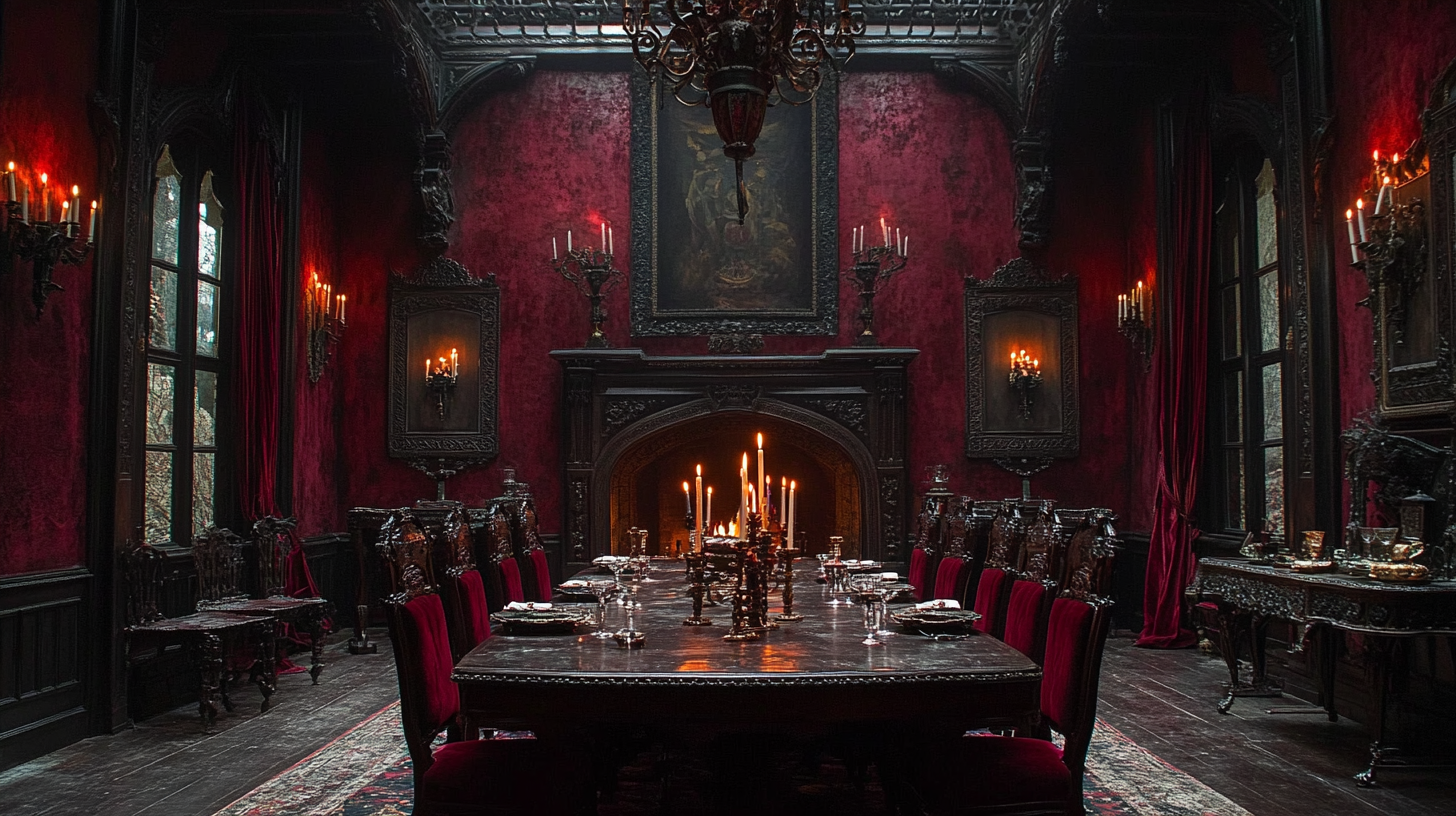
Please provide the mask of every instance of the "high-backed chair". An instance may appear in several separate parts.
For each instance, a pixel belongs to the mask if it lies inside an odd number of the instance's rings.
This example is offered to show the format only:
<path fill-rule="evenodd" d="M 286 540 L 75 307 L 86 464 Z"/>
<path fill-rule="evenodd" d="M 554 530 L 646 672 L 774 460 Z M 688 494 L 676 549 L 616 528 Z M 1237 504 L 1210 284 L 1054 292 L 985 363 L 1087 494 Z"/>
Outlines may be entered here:
<path fill-rule="evenodd" d="M 231 653 L 254 654 L 256 659 L 241 661 L 249 664 L 250 680 L 256 683 L 263 695 L 262 711 L 269 709 L 271 695 L 276 687 L 276 671 L 273 659 L 276 620 L 272 618 L 208 610 L 172 618 L 165 617 L 160 610 L 159 599 L 164 578 L 165 556 L 155 548 L 141 540 L 140 535 L 122 552 L 120 567 L 126 590 L 125 621 L 123 627 L 128 665 L 136 662 L 140 652 L 173 644 L 183 646 L 200 673 L 199 712 L 205 729 L 210 728 L 217 718 L 219 696 L 226 710 L 232 711 L 234 706 L 228 694 L 228 683 L 237 672 L 224 659 Z"/>
<path fill-rule="evenodd" d="M 507 603 L 527 601 L 519 560 L 514 557 L 511 528 L 507 508 L 495 501 L 488 509 L 477 547 L 484 552 L 487 597 L 491 611 L 497 611 Z"/>
<path fill-rule="evenodd" d="M 1041 665 L 1043 661 L 1048 620 L 1058 584 L 1051 578 L 1053 562 L 1059 560 L 1066 546 L 1066 540 L 1049 510 L 1044 510 L 1027 530 L 1021 558 L 1021 569 L 1014 573 L 1008 601 L 1003 640 Z"/>
<path fill-rule="evenodd" d="M 434 551 L 445 553 L 447 560 L 440 586 L 447 617 L 452 652 L 456 661 L 491 636 L 490 613 L 483 577 L 475 562 L 474 547 L 469 521 L 463 508 L 457 508 L 448 513 L 440 529 L 440 545 Z"/>
<path fill-rule="evenodd" d="M 408 511 L 399 511 L 386 520 L 377 545 L 389 575 L 390 592 L 383 600 L 398 674 L 402 723 L 413 767 L 415 800 L 413 812 L 419 816 L 442 816 L 570 813 L 580 810 L 585 801 L 567 781 L 581 776 L 555 758 L 536 739 L 478 740 L 461 728 L 458 689 L 450 677 L 454 666 L 449 646 L 445 609 L 435 586 L 428 539 Z M 443 731 L 447 740 L 436 749 L 433 744 Z"/>
<path fill-rule="evenodd" d="M 1094 508 L 1088 512 L 1083 520 L 1075 529 L 1068 544 L 1068 549 L 1063 571 L 1059 584 L 1068 589 L 1080 587 L 1081 591 L 1103 597 L 1109 597 L 1111 592 L 1113 562 L 1119 547 L 1116 530 L 1113 525 L 1117 517 L 1112 511 L 1104 508 Z"/>
<path fill-rule="evenodd" d="M 932 543 L 932 537 L 936 524 L 929 509 L 922 508 L 917 519 L 915 542 L 910 555 L 908 581 L 914 589 L 914 595 L 917 601 L 926 601 L 934 596 L 936 575 L 936 560 L 939 554 L 937 546 Z"/>
<path fill-rule="evenodd" d="M 1019 557 L 1024 530 L 1016 501 L 1004 501 L 992 522 L 985 568 L 981 572 L 977 586 L 974 608 L 982 617 L 974 623 L 975 628 L 999 638 L 1004 634 L 1004 619 L 1012 582 L 1011 569 Z"/>
<path fill-rule="evenodd" d="M 904 785 L 894 785 L 898 795 L 910 799 L 909 806 L 929 816 L 1018 816 L 1066 814 L 1070 816 L 1084 815 L 1083 794 L 1086 756 L 1094 726 L 1100 668 L 1110 621 L 1111 601 L 1082 591 L 1080 580 L 1055 600 L 1051 609 L 1040 703 L 1042 721 L 1065 738 L 1061 748 L 1045 737 L 976 735 L 951 740 L 917 751 L 913 760 L 890 769 Z"/>
<path fill-rule="evenodd" d="M 198 589 L 197 610 L 212 610 L 272 619 L 297 627 L 309 635 L 311 643 L 311 662 L 309 674 L 316 685 L 323 667 L 324 622 L 332 610 L 327 600 L 315 597 L 293 598 L 277 593 L 254 599 L 242 588 L 243 562 L 240 551 L 242 540 L 228 529 L 209 526 L 193 540 L 192 552 L 197 573 Z M 275 581 L 273 589 L 281 591 L 281 574 L 277 568 L 288 557 L 278 555 L 282 539 L 288 541 L 287 548 L 292 549 L 290 532 L 293 521 L 273 519 L 262 528 L 267 532 L 258 542 L 260 553 L 266 550 L 270 554 L 260 557 L 260 575 L 266 587 Z"/>
<path fill-rule="evenodd" d="M 547 557 L 540 537 L 538 521 L 533 498 L 523 494 L 496 500 L 507 508 L 511 527 L 513 553 L 516 558 L 526 599 L 533 601 L 549 601 L 552 597 L 554 584 L 550 575 Z"/>
<path fill-rule="evenodd" d="M 945 554 L 940 560 L 936 574 L 934 598 L 952 600 L 962 604 L 966 602 L 967 587 L 972 570 L 972 561 L 967 552 L 967 518 L 959 508 L 953 508 L 947 513 L 948 519 L 944 540 Z"/>

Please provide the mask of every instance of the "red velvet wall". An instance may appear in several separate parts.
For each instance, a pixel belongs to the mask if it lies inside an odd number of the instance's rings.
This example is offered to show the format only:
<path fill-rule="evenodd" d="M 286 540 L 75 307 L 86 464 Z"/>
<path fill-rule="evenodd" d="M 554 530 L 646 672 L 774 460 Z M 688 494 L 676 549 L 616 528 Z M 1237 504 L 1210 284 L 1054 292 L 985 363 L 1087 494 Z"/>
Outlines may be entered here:
<path fill-rule="evenodd" d="M 451 255 L 478 274 L 495 272 L 502 288 L 501 454 L 494 466 L 451 479 L 450 496 L 476 502 L 498 492 L 501 467 L 510 466 L 534 486 L 545 530 L 560 526 L 559 369 L 547 352 L 583 344 L 588 306 L 548 265 L 550 238 L 608 219 L 625 236 L 629 217 L 629 74 L 540 71 L 516 88 L 487 98 L 452 133 L 457 221 Z M 1019 479 L 987 462 L 969 462 L 963 456 L 964 348 L 962 297 L 964 275 L 985 276 L 1018 254 L 1013 216 L 1015 189 L 1008 136 L 994 110 L 974 95 L 947 89 L 926 73 L 850 73 L 842 82 L 840 102 L 840 200 L 841 264 L 848 262 L 848 230 L 886 216 L 916 238 L 909 267 L 877 300 L 877 327 L 884 343 L 922 349 L 911 370 L 911 474 L 935 463 L 949 463 L 955 489 L 998 498 L 1019 492 Z M 1114 115 L 1083 121 L 1058 183 L 1070 202 L 1058 205 L 1049 265 L 1054 272 L 1075 272 L 1082 282 L 1083 456 L 1060 464 L 1035 480 L 1036 492 L 1072 504 L 1128 505 L 1127 348 L 1113 327 L 1112 307 L 1126 280 L 1128 243 L 1119 212 L 1099 198 L 1129 188 L 1125 168 L 1140 158 L 1127 124 L 1110 129 Z M 343 505 L 400 505 L 429 495 L 430 481 L 384 454 L 385 290 L 388 270 L 413 267 L 416 215 L 408 185 L 413 153 L 408 137 L 370 119 L 344 130 L 337 152 L 362 173 L 341 174 L 341 257 L 350 282 L 350 326 L 342 348 Z M 856 331 L 853 294 L 842 292 L 839 337 L 766 337 L 767 353 L 812 353 L 848 344 Z M 608 337 L 616 346 L 629 346 L 626 287 L 609 297 Z M 635 343 L 653 354 L 706 353 L 706 338 L 643 338 Z M 617 263 L 631 267 L 624 250 Z"/>
<path fill-rule="evenodd" d="M 58 266 L 52 278 L 66 290 L 52 293 L 44 313 L 37 320 L 30 296 L 30 263 L 17 262 L 12 275 L 0 275 L 0 516 L 12 521 L 0 535 L 0 575 L 59 569 L 85 562 L 86 448 L 92 279 L 90 260 L 78 266 Z M 56 0 L 46 3 L 10 3 L 5 7 L 0 72 L 0 163 L 15 161 L 20 180 L 32 183 L 32 214 L 37 210 L 40 172 L 50 174 L 54 218 L 58 218 L 62 190 L 78 183 L 87 202 L 97 196 L 97 158 L 88 121 L 87 97 L 95 88 L 99 12 L 97 0 Z"/>
<path fill-rule="evenodd" d="M 338 493 L 338 472 L 341 466 L 336 408 L 340 366 L 336 360 L 325 367 L 317 384 L 309 381 L 307 342 L 302 308 L 298 316 L 296 358 L 292 511 L 299 521 L 298 531 L 304 536 L 345 529 Z M 326 139 L 320 132 L 306 136 L 303 147 L 300 229 L 300 274 L 302 286 L 306 288 L 315 272 L 321 282 L 332 283 L 337 293 L 350 294 L 339 258 L 336 193 L 338 177 Z M 349 336 L 347 328 L 344 333 L 345 343 Z"/>
<path fill-rule="evenodd" d="M 1447 1 L 1423 0 L 1391 4 L 1370 4 L 1354 0 L 1332 2 L 1330 29 L 1336 122 L 1329 177 L 1330 201 L 1325 210 L 1332 223 L 1328 232 L 1335 244 L 1331 254 L 1338 301 L 1338 338 L 1342 427 L 1348 427 L 1352 418 L 1374 407 L 1372 319 L 1369 310 L 1355 304 L 1369 293 L 1363 274 L 1349 266 L 1343 213 L 1363 191 L 1371 166 L 1371 151 L 1404 152 L 1420 134 L 1420 114 L 1428 106 L 1431 83 L 1456 56 L 1456 13 Z"/>

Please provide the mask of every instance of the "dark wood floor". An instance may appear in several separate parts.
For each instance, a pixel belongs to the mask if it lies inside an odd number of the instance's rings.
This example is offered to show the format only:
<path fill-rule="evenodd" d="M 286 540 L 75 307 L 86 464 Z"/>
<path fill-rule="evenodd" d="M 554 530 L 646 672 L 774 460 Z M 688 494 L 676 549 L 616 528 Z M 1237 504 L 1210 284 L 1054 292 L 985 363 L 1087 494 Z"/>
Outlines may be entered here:
<path fill-rule="evenodd" d="M 238 692 L 238 712 L 222 716 L 215 734 L 201 735 L 193 707 L 180 708 L 116 735 L 91 739 L 0 774 L 0 813 L 10 816 L 90 814 L 168 816 L 209 815 L 318 748 L 397 697 L 397 686 L 387 643 L 377 656 L 350 657 L 338 644 L 329 650 L 330 664 L 319 687 L 310 686 L 306 675 L 283 676 L 272 711 L 258 715 L 259 694 L 251 688 Z M 1135 649 L 1127 633 L 1115 633 L 1106 650 L 1099 715 L 1166 761 L 1202 780 L 1257 816 L 1297 814 L 1405 814 L 1412 816 L 1448 816 L 1456 811 L 1456 771 L 1393 772 L 1380 789 L 1358 789 L 1348 778 L 1361 768 L 1367 741 L 1363 727 L 1350 722 L 1328 723 L 1322 715 L 1265 715 L 1266 700 L 1240 700 L 1227 717 L 1214 711 L 1224 673 L 1222 661 L 1193 651 L 1166 652 Z"/>

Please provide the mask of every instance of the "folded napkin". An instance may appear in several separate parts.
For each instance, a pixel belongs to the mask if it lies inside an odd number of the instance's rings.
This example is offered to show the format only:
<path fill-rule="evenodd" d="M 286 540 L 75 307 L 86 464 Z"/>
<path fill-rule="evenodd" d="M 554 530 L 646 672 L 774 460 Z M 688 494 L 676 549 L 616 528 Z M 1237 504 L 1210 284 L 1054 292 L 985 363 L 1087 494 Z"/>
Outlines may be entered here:
<path fill-rule="evenodd" d="M 882 581 L 891 582 L 899 581 L 899 576 L 897 572 L 883 572 L 879 574 Z"/>
<path fill-rule="evenodd" d="M 954 600 L 948 599 L 938 599 L 934 600 L 917 603 L 915 609 L 953 609 L 957 610 L 961 609 L 960 603 Z"/>
<path fill-rule="evenodd" d="M 586 589 L 590 588 L 590 583 L 582 580 L 568 580 L 563 582 L 559 586 L 563 589 Z"/>
<path fill-rule="evenodd" d="M 548 602 L 511 602 L 505 605 L 505 610 L 512 611 L 524 611 L 547 610 L 552 609 L 552 604 Z"/>

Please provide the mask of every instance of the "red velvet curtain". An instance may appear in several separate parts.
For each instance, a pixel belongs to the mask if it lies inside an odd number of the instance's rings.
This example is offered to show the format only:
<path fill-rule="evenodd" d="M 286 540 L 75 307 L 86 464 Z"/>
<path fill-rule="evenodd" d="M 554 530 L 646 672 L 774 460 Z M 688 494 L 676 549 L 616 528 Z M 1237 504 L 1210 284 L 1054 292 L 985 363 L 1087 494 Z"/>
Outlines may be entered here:
<path fill-rule="evenodd" d="M 249 520 L 279 514 L 275 496 L 276 461 L 278 446 L 282 268 L 282 212 L 277 195 L 279 177 L 266 139 L 259 137 L 262 113 L 250 94 L 243 94 L 238 107 L 235 136 L 235 164 L 237 183 L 237 210 L 235 217 L 238 250 L 239 352 L 236 378 L 238 421 L 237 453 L 240 508 Z"/>
<path fill-rule="evenodd" d="M 1158 394 L 1159 440 L 1159 476 L 1145 583 L 1144 624 L 1137 646 L 1177 649 L 1194 644 L 1194 634 L 1182 624 L 1182 596 L 1195 571 L 1192 543 L 1199 533 L 1188 520 L 1197 492 L 1203 453 L 1207 383 L 1207 323 L 1209 272 L 1213 220 L 1210 151 L 1202 94 L 1176 105 L 1173 114 L 1172 216 L 1169 237 L 1168 267 L 1159 276 L 1165 309 L 1158 352 L 1154 361 L 1154 379 Z"/>

